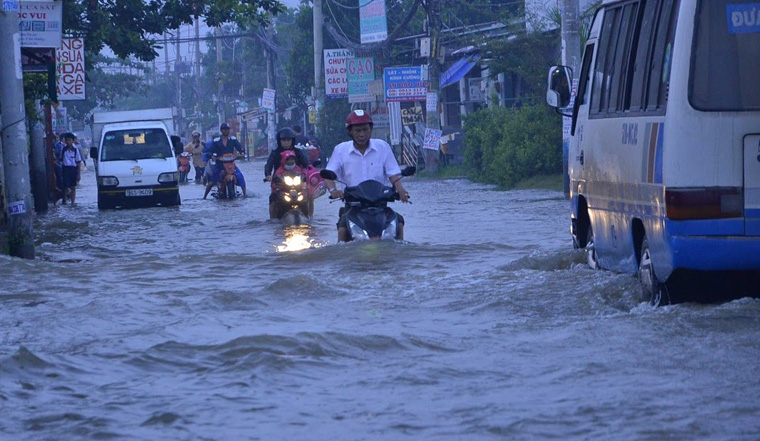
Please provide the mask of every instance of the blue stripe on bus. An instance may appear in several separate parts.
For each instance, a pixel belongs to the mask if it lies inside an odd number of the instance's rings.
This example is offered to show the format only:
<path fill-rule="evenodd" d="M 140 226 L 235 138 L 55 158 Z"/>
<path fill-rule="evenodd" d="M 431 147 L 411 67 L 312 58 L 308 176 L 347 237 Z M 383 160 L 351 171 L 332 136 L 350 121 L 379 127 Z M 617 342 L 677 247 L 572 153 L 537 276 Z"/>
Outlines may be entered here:
<path fill-rule="evenodd" d="M 657 141 L 656 148 L 654 170 L 654 178 L 653 183 L 659 184 L 663 183 L 663 149 L 664 127 L 664 123 L 657 123 L 658 129 Z"/>
<path fill-rule="evenodd" d="M 674 269 L 682 268 L 687 269 L 707 271 L 734 270 L 760 270 L 760 237 L 690 237 L 676 236 L 669 239 L 670 246 L 673 251 L 672 262 Z"/>
<path fill-rule="evenodd" d="M 710 219 L 698 220 L 680 221 L 666 220 L 666 230 L 668 235 L 673 236 L 743 236 L 745 233 L 745 225 L 744 218 L 732 218 L 728 219 Z"/>

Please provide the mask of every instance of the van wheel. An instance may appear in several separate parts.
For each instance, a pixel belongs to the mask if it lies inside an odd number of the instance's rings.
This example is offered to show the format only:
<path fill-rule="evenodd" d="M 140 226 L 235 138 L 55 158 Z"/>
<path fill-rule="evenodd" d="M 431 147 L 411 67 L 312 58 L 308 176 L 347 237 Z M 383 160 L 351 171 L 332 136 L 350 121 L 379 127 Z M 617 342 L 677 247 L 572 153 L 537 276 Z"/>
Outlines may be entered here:
<path fill-rule="evenodd" d="M 113 203 L 108 201 L 104 196 L 98 195 L 97 200 L 98 209 L 101 210 L 112 209 L 115 207 Z"/>
<path fill-rule="evenodd" d="M 171 195 L 163 205 L 166 206 L 177 206 L 181 205 L 181 200 L 180 196 L 179 191 L 175 191 L 173 195 Z"/>
<path fill-rule="evenodd" d="M 654 307 L 664 304 L 663 299 L 663 294 L 664 286 L 658 279 L 652 262 L 648 239 L 644 235 L 641 245 L 641 250 L 638 273 L 638 277 L 641 287 L 642 296 L 643 300 L 648 302 Z"/>
<path fill-rule="evenodd" d="M 597 252 L 595 246 L 595 242 L 593 230 L 591 225 L 589 223 L 587 234 L 587 239 L 585 249 L 586 260 L 589 267 L 595 270 L 600 269 L 599 261 Z"/>

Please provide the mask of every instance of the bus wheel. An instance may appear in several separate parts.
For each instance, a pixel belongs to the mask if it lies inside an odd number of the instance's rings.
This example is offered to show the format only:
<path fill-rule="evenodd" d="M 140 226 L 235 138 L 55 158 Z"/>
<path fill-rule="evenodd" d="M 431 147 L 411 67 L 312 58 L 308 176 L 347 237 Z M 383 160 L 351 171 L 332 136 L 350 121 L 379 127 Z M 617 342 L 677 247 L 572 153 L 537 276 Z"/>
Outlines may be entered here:
<path fill-rule="evenodd" d="M 592 227 L 589 224 L 587 234 L 587 239 L 585 249 L 586 260 L 589 267 L 595 270 L 600 268 L 598 257 L 595 247 L 594 236 Z"/>
<path fill-rule="evenodd" d="M 651 258 L 650 248 L 645 235 L 642 240 L 638 273 L 638 277 L 641 287 L 643 300 L 647 301 L 653 306 L 660 306 L 663 296 L 663 288 L 661 283 L 657 278 Z"/>

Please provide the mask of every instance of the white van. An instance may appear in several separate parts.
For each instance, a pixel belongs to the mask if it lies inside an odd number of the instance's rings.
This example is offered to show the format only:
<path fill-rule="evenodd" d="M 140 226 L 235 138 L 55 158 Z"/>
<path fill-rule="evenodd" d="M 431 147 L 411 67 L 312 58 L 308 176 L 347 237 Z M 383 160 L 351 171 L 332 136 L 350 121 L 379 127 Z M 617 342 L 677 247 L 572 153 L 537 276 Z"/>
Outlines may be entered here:
<path fill-rule="evenodd" d="M 177 162 L 171 143 L 171 133 L 167 123 L 171 124 L 172 118 L 171 109 L 153 109 L 149 110 L 95 113 L 93 126 L 98 144 L 96 172 L 98 192 L 98 209 L 105 209 L 133 205 L 152 205 L 175 206 L 181 203 L 179 192 Z"/>
<path fill-rule="evenodd" d="M 760 11 L 756 0 L 606 0 L 597 11 L 584 52 L 576 95 L 572 108 L 572 124 L 568 158 L 571 205 L 571 230 L 576 246 L 585 248 L 589 266 L 639 274 L 644 296 L 654 304 L 670 300 L 672 294 L 708 285 L 724 294 L 732 290 L 739 295 L 757 295 L 760 278 Z M 569 105 L 569 68 L 557 65 L 550 70 L 547 100 L 555 109 Z"/>

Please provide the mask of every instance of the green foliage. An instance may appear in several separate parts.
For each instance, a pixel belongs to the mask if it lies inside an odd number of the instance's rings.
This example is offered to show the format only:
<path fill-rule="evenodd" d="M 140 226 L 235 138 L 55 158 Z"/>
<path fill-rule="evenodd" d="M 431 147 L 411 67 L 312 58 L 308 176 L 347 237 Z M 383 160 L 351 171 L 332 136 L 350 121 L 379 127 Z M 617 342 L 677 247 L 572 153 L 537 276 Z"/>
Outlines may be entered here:
<path fill-rule="evenodd" d="M 519 181 L 538 175 L 556 174 L 562 172 L 562 118 L 542 104 L 514 109 L 499 108 L 479 111 L 467 117 L 464 124 L 465 138 L 465 167 L 471 179 L 505 187 L 512 187 Z"/>

